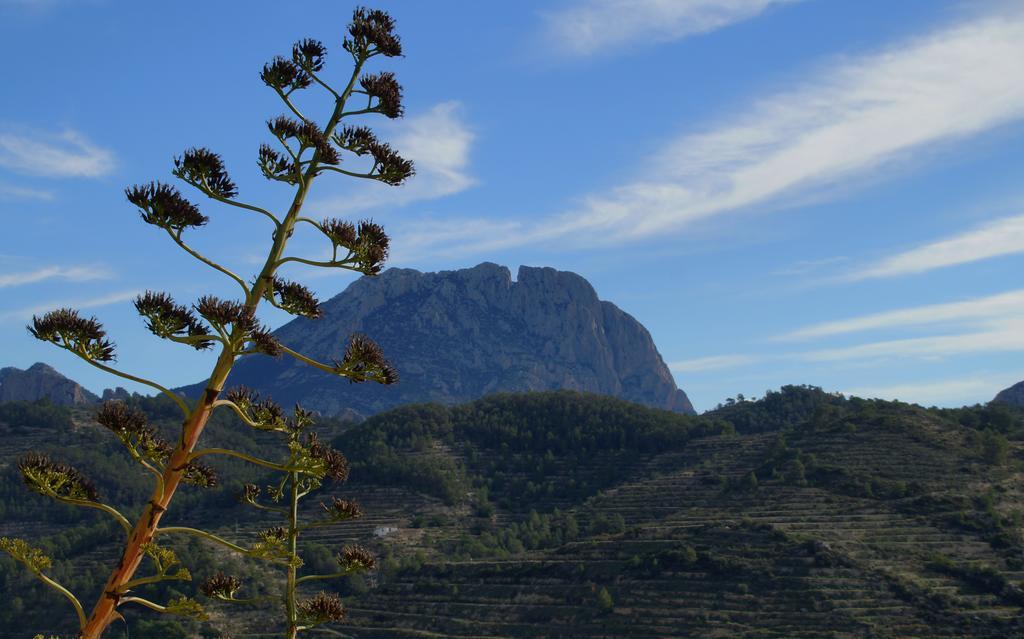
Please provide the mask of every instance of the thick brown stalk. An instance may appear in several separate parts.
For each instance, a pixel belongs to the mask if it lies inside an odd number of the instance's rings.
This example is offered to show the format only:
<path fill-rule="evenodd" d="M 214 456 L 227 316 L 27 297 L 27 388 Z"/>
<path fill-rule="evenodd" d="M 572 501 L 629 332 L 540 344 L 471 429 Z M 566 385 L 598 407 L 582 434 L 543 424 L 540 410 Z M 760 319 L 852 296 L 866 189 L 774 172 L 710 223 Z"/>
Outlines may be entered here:
<path fill-rule="evenodd" d="M 162 489 L 159 485 L 134 526 L 119 562 L 105 584 L 103 591 L 80 635 L 80 639 L 99 639 L 112 622 L 120 617 L 117 608 L 125 584 L 132 579 L 144 556 L 144 546 L 154 538 L 161 517 L 167 509 L 180 482 L 190 457 L 214 408 L 214 404 L 223 388 L 234 363 L 236 355 L 232 348 L 225 348 L 219 358 L 202 397 L 194 408 L 183 426 L 182 436 L 170 458 L 163 475 Z M 274 241 L 267 259 L 246 300 L 246 305 L 255 311 L 265 292 L 272 285 L 274 274 L 293 230 L 309 189 L 317 173 L 319 155 L 317 151 L 305 173 L 286 216 L 274 234 Z M 366 59 L 359 59 L 346 88 L 336 101 L 335 107 L 324 134 L 329 138 L 342 117 L 345 105 Z M 290 631 L 294 637 L 298 630 L 294 626 Z"/>
<path fill-rule="evenodd" d="M 133 528 L 119 562 L 107 581 L 101 595 L 80 635 L 84 639 L 99 639 L 110 624 L 120 616 L 116 609 L 125 584 L 132 579 L 144 556 L 144 545 L 152 541 L 160 519 L 167 508 L 181 480 L 186 465 L 213 410 L 213 404 L 222 388 L 234 358 L 227 350 L 221 357 L 202 398 L 183 428 L 183 435 L 171 456 L 163 475 L 163 491 L 158 487 Z"/>

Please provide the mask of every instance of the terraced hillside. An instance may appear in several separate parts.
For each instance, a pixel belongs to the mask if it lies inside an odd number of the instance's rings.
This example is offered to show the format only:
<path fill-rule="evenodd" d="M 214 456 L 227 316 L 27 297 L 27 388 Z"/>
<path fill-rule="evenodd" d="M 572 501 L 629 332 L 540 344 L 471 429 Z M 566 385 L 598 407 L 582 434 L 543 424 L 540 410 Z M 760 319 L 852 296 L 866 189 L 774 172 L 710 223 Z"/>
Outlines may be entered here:
<path fill-rule="evenodd" d="M 346 637 L 1024 637 L 1024 543 L 1022 539 L 1021 447 L 1024 413 L 1000 406 L 937 410 L 896 403 L 843 398 L 805 387 L 787 387 L 756 402 L 734 402 L 702 417 L 687 417 L 599 397 L 567 393 L 500 395 L 457 407 L 425 405 L 400 408 L 349 428 L 335 425 L 335 445 L 347 452 L 354 468 L 351 483 L 324 493 L 358 498 L 367 516 L 343 528 L 321 530 L 308 540 L 322 553 L 354 540 L 378 550 L 381 567 L 369 577 L 328 584 L 346 595 L 351 620 L 335 630 Z M 193 497 L 190 518 L 217 517 L 220 532 L 245 544 L 264 523 L 217 493 Z M 272 637 L 273 620 L 261 609 L 244 618 L 211 605 L 214 616 L 202 636 Z M 49 531 L 48 517 L 21 514 L 0 524 L 0 535 L 10 527 Z M 185 552 L 209 569 L 224 559 L 195 546 Z M 234 565 L 264 587 L 272 587 L 255 566 Z M 5 596 L 23 580 L 6 576 Z M 87 560 L 104 552 L 90 548 Z"/>

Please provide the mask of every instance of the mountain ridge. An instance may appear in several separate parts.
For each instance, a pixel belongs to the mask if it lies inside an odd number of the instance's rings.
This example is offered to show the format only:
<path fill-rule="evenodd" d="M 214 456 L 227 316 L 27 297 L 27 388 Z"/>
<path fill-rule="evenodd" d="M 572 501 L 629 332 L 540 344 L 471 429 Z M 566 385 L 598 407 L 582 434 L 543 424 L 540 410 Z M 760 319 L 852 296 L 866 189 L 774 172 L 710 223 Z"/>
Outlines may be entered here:
<path fill-rule="evenodd" d="M 405 404 L 433 401 L 450 404 L 473 400 L 491 393 L 564 389 L 598 393 L 687 414 L 695 412 L 685 392 L 679 389 L 647 330 L 636 319 L 613 304 L 599 299 L 592 285 L 578 274 L 546 267 L 521 266 L 514 281 L 508 268 L 487 261 L 472 268 L 435 272 L 393 268 L 376 277 L 361 277 L 339 294 L 321 304 L 321 320 L 297 318 L 273 332 L 285 345 L 323 362 L 339 359 L 350 333 L 363 333 L 379 343 L 402 377 L 397 386 L 353 385 L 342 379 L 332 378 L 290 359 L 252 359 L 239 362 L 227 384 L 242 384 L 271 395 L 282 404 L 297 402 L 327 415 L 353 413 L 364 416 Z M 193 396 L 202 391 L 201 383 L 179 389 Z"/>

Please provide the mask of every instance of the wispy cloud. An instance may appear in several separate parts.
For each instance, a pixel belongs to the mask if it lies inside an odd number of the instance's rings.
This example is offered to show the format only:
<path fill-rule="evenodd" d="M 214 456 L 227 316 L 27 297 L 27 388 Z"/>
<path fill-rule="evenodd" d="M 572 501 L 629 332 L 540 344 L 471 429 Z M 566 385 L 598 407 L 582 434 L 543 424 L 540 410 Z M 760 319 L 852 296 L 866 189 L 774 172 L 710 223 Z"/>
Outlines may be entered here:
<path fill-rule="evenodd" d="M 844 278 L 852 281 L 876 278 L 884 278 L 923 273 L 936 269 L 988 259 L 994 257 L 1024 252 L 1024 214 L 995 220 L 965 233 L 927 244 L 887 258 L 852 273 Z"/>
<path fill-rule="evenodd" d="M 556 48 L 573 56 L 587 56 L 640 42 L 645 43 L 668 42 L 719 29 L 756 16 L 772 6 L 795 3 L 801 0 L 582 0 L 562 10 L 545 14 L 546 36 Z"/>
<path fill-rule="evenodd" d="M 732 354 L 726 355 L 710 356 L 674 362 L 668 364 L 669 369 L 673 372 L 678 373 L 685 373 L 732 368 L 748 365 L 758 361 L 757 357 L 749 355 Z"/>
<path fill-rule="evenodd" d="M 851 178 L 873 173 L 928 146 L 960 140 L 1024 118 L 1024 83 L 1006 81 L 1019 73 L 1019 61 L 1024 58 L 1024 12 L 1017 10 L 942 29 L 875 53 L 845 59 L 824 68 L 802 86 L 767 97 L 743 113 L 703 132 L 679 137 L 646 163 L 646 177 L 582 198 L 580 205 L 562 214 L 518 227 L 500 238 L 478 237 L 466 243 L 486 251 L 559 239 L 580 246 L 599 246 L 673 232 L 697 221 L 758 206 L 786 204 L 784 200 L 813 191 L 820 197 L 828 196 L 828 188 L 842 181 L 845 194 Z"/>
<path fill-rule="evenodd" d="M 100 307 L 122 302 L 135 298 L 142 291 L 136 290 L 129 290 L 90 298 L 55 301 L 0 313 L 0 321 L 23 320 L 29 319 L 34 315 L 38 315 L 54 309 L 66 307 L 82 310 Z"/>
<path fill-rule="evenodd" d="M 846 347 L 819 350 L 800 354 L 801 359 L 818 362 L 875 359 L 882 361 L 910 357 L 931 359 L 982 353 L 1003 353 L 1024 351 L 1024 319 L 993 322 L 983 329 L 958 334 L 878 341 Z"/>
<path fill-rule="evenodd" d="M 0 200 L 33 200 L 48 201 L 54 199 L 53 192 L 18 186 L 4 183 L 0 183 Z"/>
<path fill-rule="evenodd" d="M 777 337 L 776 340 L 798 340 L 827 337 L 850 333 L 954 322 L 975 322 L 998 321 L 1024 316 L 1024 288 L 1000 294 L 957 302 L 921 306 L 866 315 L 807 326 Z"/>
<path fill-rule="evenodd" d="M 110 278 L 111 274 L 109 270 L 103 267 L 85 266 L 69 267 L 49 266 L 32 271 L 16 273 L 0 273 L 0 288 L 30 284 L 52 279 L 61 279 L 78 282 Z"/>
<path fill-rule="evenodd" d="M 72 130 L 66 130 L 58 135 L 19 135 L 11 133 L 0 133 L 0 165 L 14 172 L 50 177 L 97 177 L 110 173 L 113 169 L 115 163 L 113 153 L 93 144 L 81 134 Z"/>
<path fill-rule="evenodd" d="M 427 112 L 406 119 L 396 126 L 396 134 L 389 139 L 401 154 L 415 162 L 416 175 L 400 189 L 377 183 L 368 183 L 350 195 L 318 201 L 313 206 L 318 210 L 337 212 L 359 211 L 385 206 L 399 206 L 415 201 L 435 199 L 464 191 L 477 183 L 468 173 L 470 154 L 475 135 L 462 117 L 461 107 L 458 102 L 450 101 L 436 105 Z"/>

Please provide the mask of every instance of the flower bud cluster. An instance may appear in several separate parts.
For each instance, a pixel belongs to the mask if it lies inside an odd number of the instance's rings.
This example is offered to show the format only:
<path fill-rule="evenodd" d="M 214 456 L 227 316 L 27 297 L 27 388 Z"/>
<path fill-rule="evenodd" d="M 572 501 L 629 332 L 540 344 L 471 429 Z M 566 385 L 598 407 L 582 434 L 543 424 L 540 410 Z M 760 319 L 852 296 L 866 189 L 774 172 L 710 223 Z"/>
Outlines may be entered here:
<path fill-rule="evenodd" d="M 369 338 L 361 334 L 355 334 L 350 337 L 343 359 L 335 364 L 338 373 L 347 377 L 353 382 L 372 381 L 387 385 L 398 383 L 398 371 L 385 359 L 382 351 L 378 345 Z"/>
<path fill-rule="evenodd" d="M 113 361 L 115 349 L 113 343 L 108 340 L 102 326 L 95 317 L 87 319 L 80 316 L 77 311 L 69 308 L 63 308 L 45 313 L 42 317 L 34 316 L 28 330 L 37 339 L 50 342 L 60 347 L 74 352 L 87 359 L 103 362 Z"/>
<path fill-rule="evenodd" d="M 311 598 L 299 601 L 297 605 L 298 613 L 304 624 L 311 626 L 331 622 L 341 621 L 348 615 L 338 595 L 321 592 Z"/>
<path fill-rule="evenodd" d="M 140 315 L 146 318 L 147 328 L 154 334 L 162 338 L 199 338 L 207 335 L 207 329 L 196 317 L 192 311 L 181 305 L 176 304 L 168 294 L 148 291 L 135 299 L 134 304 L 137 311 Z M 203 350 L 211 347 L 214 343 L 212 339 L 197 339 L 190 342 L 191 346 L 197 350 Z"/>
<path fill-rule="evenodd" d="M 155 181 L 145 185 L 135 185 L 125 190 L 127 199 L 140 209 L 142 218 L 145 222 L 179 234 L 186 228 L 203 226 L 208 222 L 208 218 L 200 213 L 197 207 L 182 196 L 175 187 Z"/>
<path fill-rule="evenodd" d="M 361 56 L 366 57 L 377 54 L 393 57 L 402 56 L 402 48 L 400 39 L 394 32 L 395 23 L 392 17 L 384 11 L 359 7 L 354 11 L 352 21 L 348 28 L 350 37 L 344 39 L 343 47 L 355 57 Z"/>
<path fill-rule="evenodd" d="M 270 287 L 265 294 L 269 302 L 289 313 L 317 320 L 322 315 L 319 306 L 319 302 L 308 288 L 296 282 L 282 279 L 275 276 Z"/>
<path fill-rule="evenodd" d="M 28 453 L 19 460 L 17 465 L 24 482 L 31 490 L 50 497 L 83 501 L 97 502 L 99 498 L 98 490 L 76 469 L 69 465 L 51 461 L 48 456 L 35 453 Z"/>
<path fill-rule="evenodd" d="M 211 196 L 229 199 L 238 194 L 237 187 L 227 174 L 221 157 L 205 148 L 193 148 L 184 152 L 183 156 L 174 158 L 175 169 L 171 172 L 176 176 Z"/>

